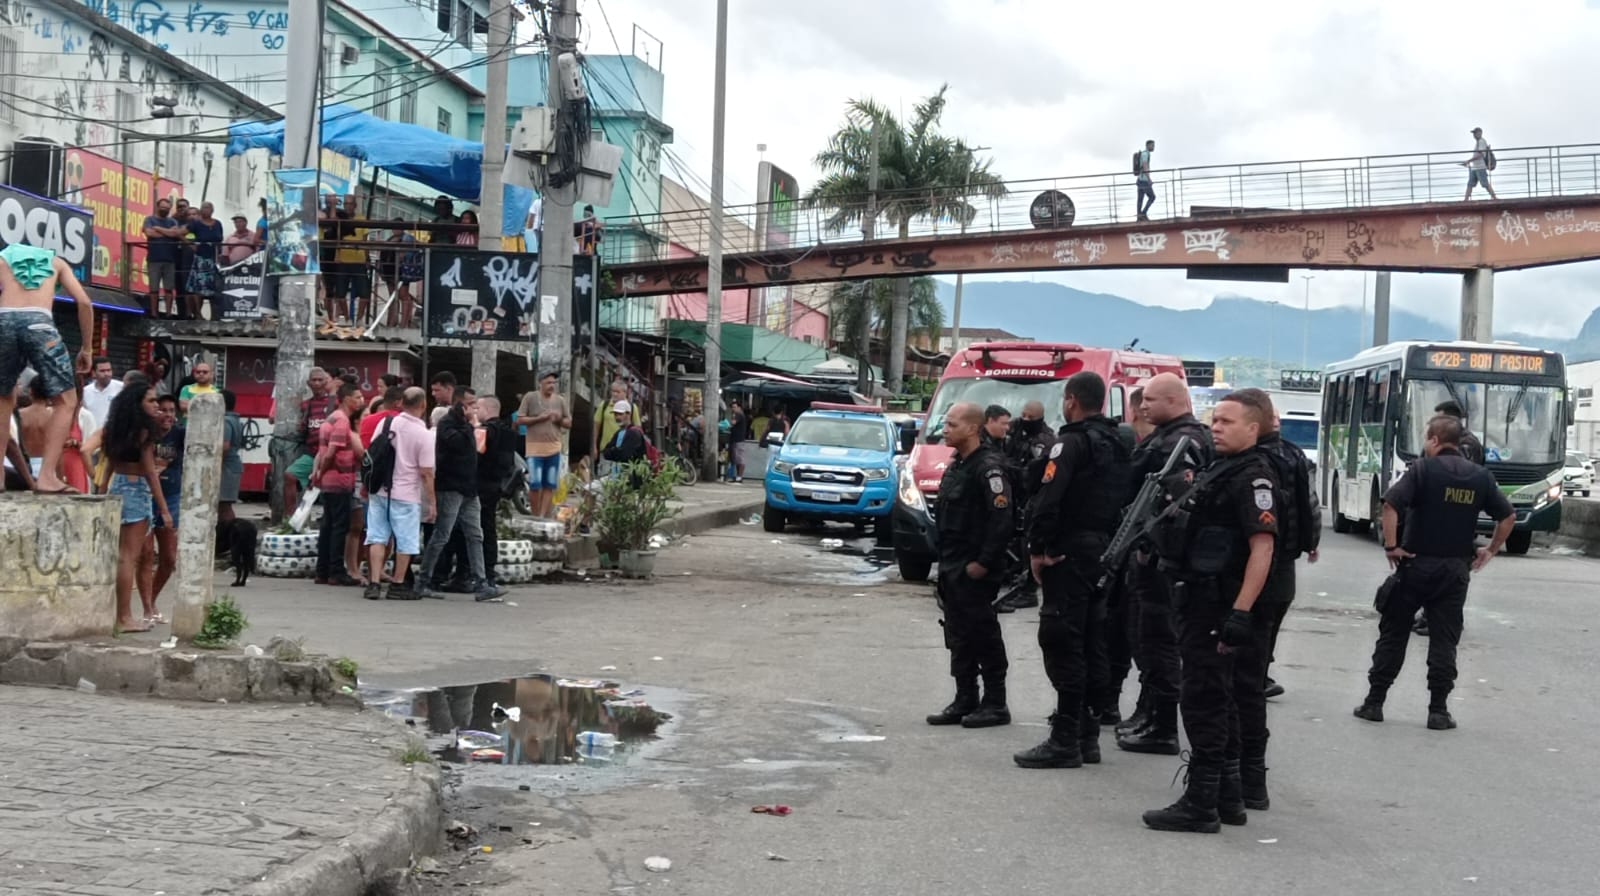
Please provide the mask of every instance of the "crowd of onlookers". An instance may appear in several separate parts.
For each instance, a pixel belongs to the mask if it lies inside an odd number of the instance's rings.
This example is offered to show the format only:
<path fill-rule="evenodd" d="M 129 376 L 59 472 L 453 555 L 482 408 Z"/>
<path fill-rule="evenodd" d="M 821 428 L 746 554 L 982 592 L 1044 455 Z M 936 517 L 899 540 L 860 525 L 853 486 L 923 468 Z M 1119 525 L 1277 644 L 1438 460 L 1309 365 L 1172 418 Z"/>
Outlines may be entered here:
<path fill-rule="evenodd" d="M 246 214 L 232 216 L 233 231 L 227 231 L 221 221 L 216 219 L 213 203 L 206 201 L 193 208 L 186 198 L 157 200 L 154 213 L 144 219 L 141 232 L 146 241 L 146 273 L 149 285 L 147 311 L 152 317 L 190 320 L 220 317 L 216 302 L 221 292 L 222 268 L 240 264 L 266 245 L 266 200 L 260 202 L 260 216 L 253 228 Z"/>

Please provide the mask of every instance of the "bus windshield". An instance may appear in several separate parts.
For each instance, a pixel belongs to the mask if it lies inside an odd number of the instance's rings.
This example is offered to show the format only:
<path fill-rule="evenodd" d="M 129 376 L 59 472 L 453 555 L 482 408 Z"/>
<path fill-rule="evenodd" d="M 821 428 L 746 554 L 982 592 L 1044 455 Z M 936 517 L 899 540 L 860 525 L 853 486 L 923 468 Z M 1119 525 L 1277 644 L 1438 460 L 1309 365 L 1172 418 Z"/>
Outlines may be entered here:
<path fill-rule="evenodd" d="M 1318 446 L 1318 435 L 1319 425 L 1318 420 L 1300 417 L 1281 417 L 1280 422 L 1280 429 L 1282 438 L 1305 450 L 1316 450 Z"/>
<path fill-rule="evenodd" d="M 1414 378 L 1407 384 L 1406 413 L 1401 428 L 1399 451 L 1412 457 L 1421 453 L 1425 427 L 1438 404 L 1450 399 L 1457 401 L 1466 413 L 1469 428 L 1484 443 L 1485 459 L 1490 462 L 1547 465 L 1560 462 L 1563 455 L 1562 388 L 1555 386 L 1470 382 Z"/>
<path fill-rule="evenodd" d="M 982 409 L 995 403 L 1006 408 L 1015 416 L 1019 416 L 1027 401 L 1038 400 L 1043 404 L 1046 424 L 1053 432 L 1066 423 L 1062 409 L 1065 380 L 1052 378 L 1023 380 L 974 377 L 944 380 L 940 385 L 928 413 L 927 432 L 928 440 L 933 441 L 941 435 L 944 427 L 944 416 L 954 404 L 963 401 L 975 403 Z"/>

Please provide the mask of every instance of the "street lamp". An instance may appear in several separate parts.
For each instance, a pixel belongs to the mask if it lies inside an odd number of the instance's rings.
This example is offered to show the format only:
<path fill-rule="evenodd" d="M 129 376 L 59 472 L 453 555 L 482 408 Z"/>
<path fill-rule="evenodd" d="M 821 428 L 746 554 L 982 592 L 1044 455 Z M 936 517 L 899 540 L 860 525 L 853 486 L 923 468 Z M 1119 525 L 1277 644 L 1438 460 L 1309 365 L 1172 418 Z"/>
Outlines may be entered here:
<path fill-rule="evenodd" d="M 1301 275 L 1305 283 L 1305 295 L 1303 309 L 1303 336 L 1301 369 L 1305 370 L 1308 366 L 1309 326 L 1309 293 L 1311 281 L 1315 279 L 1315 275 Z"/>
<path fill-rule="evenodd" d="M 961 306 L 964 281 L 963 272 L 957 272 L 953 305 L 950 348 L 953 353 L 959 349 L 961 322 Z M 966 169 L 962 201 L 965 202 L 970 192 L 970 175 L 973 158 L 978 152 L 989 151 L 993 147 L 981 146 L 967 148 L 968 163 Z M 964 236 L 967 226 L 967 216 L 963 215 L 960 225 L 960 233 Z M 939 351 L 936 344 L 934 350 Z"/>

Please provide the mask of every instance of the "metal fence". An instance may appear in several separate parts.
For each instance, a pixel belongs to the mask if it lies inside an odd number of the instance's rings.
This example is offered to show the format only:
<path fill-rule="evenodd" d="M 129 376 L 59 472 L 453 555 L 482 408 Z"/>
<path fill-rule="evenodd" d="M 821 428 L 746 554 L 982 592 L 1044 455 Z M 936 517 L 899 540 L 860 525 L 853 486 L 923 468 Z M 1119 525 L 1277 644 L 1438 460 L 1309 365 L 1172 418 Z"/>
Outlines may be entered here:
<path fill-rule="evenodd" d="M 1160 170 L 1152 172 L 1157 198 L 1151 218 L 1180 218 L 1203 208 L 1302 211 L 1459 201 L 1466 195 L 1468 150 L 1437 153 L 1309 160 Z M 1006 195 L 991 199 L 961 185 L 907 193 L 880 192 L 879 207 L 899 200 L 921 208 L 947 206 L 965 197 L 972 213 L 965 232 L 984 233 L 1033 230 L 1029 209 L 1037 195 L 1054 189 L 1072 199 L 1077 226 L 1129 223 L 1136 219 L 1136 183 L 1132 172 L 1005 182 Z M 1497 168 L 1489 175 L 1496 194 L 1503 199 L 1600 194 L 1600 144 L 1495 149 Z M 606 264 L 657 261 L 690 253 L 704 255 L 710 244 L 710 215 L 706 208 L 648 216 L 607 219 L 608 233 L 601 251 Z M 791 220 L 781 231 L 787 248 L 862 241 L 859 220 L 841 227 L 829 227 L 839 207 L 797 204 L 781 212 Z M 776 243 L 764 243 L 759 229 L 775 210 L 770 204 L 726 207 L 722 248 L 726 254 L 778 249 Z M 962 231 L 961 223 L 952 217 L 919 216 L 909 220 L 908 237 L 949 236 Z M 889 240 L 900 236 L 894 224 L 880 217 L 876 237 Z M 1474 198 L 1488 196 L 1480 186 Z"/>

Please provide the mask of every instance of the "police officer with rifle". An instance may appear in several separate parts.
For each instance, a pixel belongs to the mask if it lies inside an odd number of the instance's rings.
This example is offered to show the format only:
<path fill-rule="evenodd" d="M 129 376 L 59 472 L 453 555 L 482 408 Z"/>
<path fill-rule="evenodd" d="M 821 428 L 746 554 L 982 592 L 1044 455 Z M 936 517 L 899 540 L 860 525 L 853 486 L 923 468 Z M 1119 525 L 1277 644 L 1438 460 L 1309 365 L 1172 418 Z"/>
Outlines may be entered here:
<path fill-rule="evenodd" d="M 1100 559 L 1118 522 L 1118 506 L 1127 489 L 1130 455 L 1113 422 L 1103 414 L 1107 385 L 1099 375 L 1087 371 L 1075 374 L 1066 382 L 1063 409 L 1067 423 L 1047 455 L 1037 495 L 1028 507 L 1027 543 L 1031 571 L 1043 589 L 1038 638 L 1047 676 L 1056 692 L 1057 708 L 1049 718 L 1050 734 L 1044 742 L 1013 757 L 1024 768 L 1074 768 L 1100 761 L 1099 723 L 1089 710 L 1090 687 L 1101 685 L 1105 676 L 1104 597 L 1097 586 L 1102 570 Z"/>
<path fill-rule="evenodd" d="M 1368 721 L 1383 722 L 1383 703 L 1403 664 L 1413 616 L 1419 607 L 1427 612 L 1431 630 L 1427 660 L 1430 697 L 1427 728 L 1445 731 L 1457 727 L 1446 703 L 1457 676 L 1456 655 L 1471 572 L 1480 570 L 1495 556 L 1515 526 L 1514 510 L 1487 469 L 1462 456 L 1460 449 L 1464 428 L 1459 418 L 1440 413 L 1428 422 L 1423 456 L 1385 493 L 1382 517 L 1385 550 L 1394 573 L 1379 591 L 1377 607 L 1380 613 L 1379 634 L 1369 674 L 1369 693 L 1353 714 Z M 1488 547 L 1476 546 L 1476 526 L 1480 513 L 1487 513 L 1497 524 Z M 1402 511 L 1406 515 L 1403 529 L 1399 524 Z"/>
<path fill-rule="evenodd" d="M 951 673 L 956 683 L 956 698 L 943 710 L 926 718 L 927 724 L 979 728 L 1010 724 L 1006 692 L 1007 658 L 1001 630 L 993 603 L 1000 584 L 1006 545 L 1014 529 L 1011 485 L 1002 456 L 981 441 L 985 413 L 975 403 L 958 402 L 946 413 L 944 439 L 957 455 L 942 477 L 937 501 L 938 552 L 937 595 L 943 615 L 944 642 L 951 655 Z M 984 685 L 980 701 L 979 680 Z"/>
<path fill-rule="evenodd" d="M 1138 616 L 1138 655 L 1141 678 L 1140 702 L 1134 714 L 1116 729 L 1118 748 L 1132 752 L 1178 756 L 1178 716 L 1180 661 L 1171 594 L 1166 577 L 1157 570 L 1155 556 L 1136 545 L 1127 594 L 1130 613 L 1136 605 Z M 1139 480 L 1162 468 L 1181 439 L 1187 437 L 1191 444 L 1185 456 L 1163 480 L 1164 506 L 1182 497 L 1197 469 L 1212 461 L 1212 440 L 1204 425 L 1193 416 L 1189 393 L 1181 377 L 1163 372 L 1144 384 L 1143 415 L 1156 428 L 1134 449 L 1133 472 Z"/>
<path fill-rule="evenodd" d="M 1266 627 L 1256 606 L 1272 565 L 1278 513 L 1278 485 L 1268 459 L 1255 444 L 1270 423 L 1271 407 L 1249 393 L 1233 392 L 1214 408 L 1211 429 L 1218 458 L 1200 472 L 1177 508 L 1165 513 L 1153 536 L 1162 571 L 1171 578 L 1182 662 L 1181 683 L 1183 720 L 1191 751 L 1185 795 L 1169 807 L 1144 813 L 1144 823 L 1155 830 L 1216 833 L 1222 822 L 1239 825 L 1246 822 L 1239 775 L 1240 723 L 1249 712 L 1265 713 L 1261 686 Z"/>
<path fill-rule="evenodd" d="M 1012 484 L 1016 508 L 1026 508 L 1037 490 L 1051 450 L 1058 438 L 1045 424 L 1043 403 L 1033 399 L 1025 404 L 1020 417 L 1013 419 L 1003 445 L 1003 451 L 1013 474 Z M 1017 516 L 1017 535 L 1008 551 L 1008 559 L 1012 561 L 1001 589 L 997 610 L 1002 613 L 1039 606 L 1038 586 L 1029 563 L 1024 531 L 1026 524 L 1025 514 L 1018 512 Z"/>

